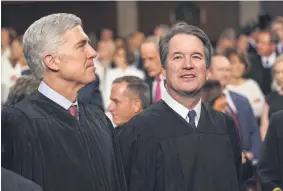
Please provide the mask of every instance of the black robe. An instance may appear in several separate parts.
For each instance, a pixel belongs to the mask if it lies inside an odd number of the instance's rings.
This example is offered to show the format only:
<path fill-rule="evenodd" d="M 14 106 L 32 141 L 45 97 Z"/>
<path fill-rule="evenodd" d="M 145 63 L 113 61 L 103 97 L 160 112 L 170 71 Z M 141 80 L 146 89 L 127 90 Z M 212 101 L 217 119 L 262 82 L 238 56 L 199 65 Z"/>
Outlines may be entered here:
<path fill-rule="evenodd" d="M 258 172 L 260 181 L 262 185 L 262 191 L 270 191 L 277 187 L 283 188 L 283 111 L 278 111 L 272 115 L 268 131 L 262 146 L 262 150 L 259 162 L 258 163 Z"/>
<path fill-rule="evenodd" d="M 2 112 L 2 152 L 2 166 L 19 174 L 41 186 L 46 191 L 110 191 L 125 190 L 123 183 L 123 174 L 121 164 L 121 157 L 119 162 L 119 155 L 114 154 L 116 144 L 114 144 L 112 124 L 99 108 L 79 102 L 79 120 L 75 119 L 65 109 L 38 92 L 34 95 L 13 106 L 7 106 Z"/>
<path fill-rule="evenodd" d="M 42 191 L 42 190 L 38 185 L 31 181 L 26 179 L 19 175 L 11 171 L 1 168 L 1 190 L 4 191 Z"/>
<path fill-rule="evenodd" d="M 240 182 L 241 170 L 241 147 L 238 133 L 236 127 L 232 118 L 222 113 L 213 110 L 202 105 L 200 120 L 196 131 L 192 126 L 172 109 L 163 101 L 159 101 L 121 127 L 117 133 L 119 141 L 119 146 L 123 161 L 126 175 L 126 179 L 129 191 L 231 191 L 238 191 Z"/>

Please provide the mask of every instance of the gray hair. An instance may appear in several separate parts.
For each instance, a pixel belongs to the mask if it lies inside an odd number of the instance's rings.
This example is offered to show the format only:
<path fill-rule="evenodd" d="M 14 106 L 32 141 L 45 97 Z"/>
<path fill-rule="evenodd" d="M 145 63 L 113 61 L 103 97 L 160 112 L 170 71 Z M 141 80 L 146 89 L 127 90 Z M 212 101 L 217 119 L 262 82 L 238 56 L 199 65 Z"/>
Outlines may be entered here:
<path fill-rule="evenodd" d="M 46 53 L 51 54 L 56 52 L 61 44 L 63 44 L 63 41 L 61 37 L 65 32 L 79 25 L 82 26 L 82 22 L 80 18 L 72 14 L 62 13 L 56 13 L 58 14 L 53 14 L 43 17 L 36 21 L 28 28 L 24 34 L 23 39 L 23 51 L 28 64 L 35 76 L 39 79 L 43 79 L 43 74 L 45 67 L 44 60 L 44 56 Z"/>
<path fill-rule="evenodd" d="M 150 35 L 152 36 L 148 36 L 142 44 L 150 43 L 154 44 L 158 52 L 159 50 L 159 40 L 156 36 Z"/>
<path fill-rule="evenodd" d="M 150 104 L 150 92 L 148 84 L 143 80 L 138 77 L 134 76 L 124 76 L 119 78 L 118 78 L 113 81 L 113 84 L 122 83 L 124 82 L 127 83 L 127 90 L 134 94 L 140 99 L 142 103 L 143 109 L 147 108 Z"/>
<path fill-rule="evenodd" d="M 184 22 L 180 22 L 176 24 L 167 32 L 167 33 L 162 36 L 159 42 L 159 52 L 161 60 L 161 62 L 164 68 L 166 65 L 166 61 L 168 54 L 169 43 L 170 41 L 175 35 L 180 34 L 186 34 L 193 35 L 199 38 L 202 42 L 204 46 L 205 57 L 206 61 L 206 66 L 207 68 L 210 66 L 212 53 L 212 46 L 207 35 L 200 29 L 199 28 L 188 24 Z"/>
<path fill-rule="evenodd" d="M 24 99 L 28 96 L 36 92 L 40 83 L 40 81 L 36 79 L 32 76 L 21 76 L 21 77 L 17 79 L 15 83 L 10 89 L 10 91 L 7 100 L 5 104 L 10 105 L 14 105 Z"/>
<path fill-rule="evenodd" d="M 276 65 L 279 65 L 277 64 L 283 62 L 283 55 L 279 55 L 281 56 L 278 56 L 272 66 L 272 73 L 273 81 L 272 79 L 271 89 L 277 91 L 277 90 L 281 90 L 281 88 L 277 82 L 274 77 L 275 73 L 275 69 Z"/>

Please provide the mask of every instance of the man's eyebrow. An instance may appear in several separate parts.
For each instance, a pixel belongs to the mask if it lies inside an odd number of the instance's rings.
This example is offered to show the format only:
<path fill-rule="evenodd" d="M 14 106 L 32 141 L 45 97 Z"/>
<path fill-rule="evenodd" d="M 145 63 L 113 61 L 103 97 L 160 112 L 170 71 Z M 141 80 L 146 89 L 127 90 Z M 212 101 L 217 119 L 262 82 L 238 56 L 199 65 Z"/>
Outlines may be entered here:
<path fill-rule="evenodd" d="M 181 52 L 177 51 L 172 53 L 174 54 L 172 55 L 179 54 L 187 54 L 187 52 Z M 198 51 L 194 51 L 194 52 L 191 53 L 194 54 L 199 54 L 197 55 L 203 56 L 203 54 L 202 53 Z"/>

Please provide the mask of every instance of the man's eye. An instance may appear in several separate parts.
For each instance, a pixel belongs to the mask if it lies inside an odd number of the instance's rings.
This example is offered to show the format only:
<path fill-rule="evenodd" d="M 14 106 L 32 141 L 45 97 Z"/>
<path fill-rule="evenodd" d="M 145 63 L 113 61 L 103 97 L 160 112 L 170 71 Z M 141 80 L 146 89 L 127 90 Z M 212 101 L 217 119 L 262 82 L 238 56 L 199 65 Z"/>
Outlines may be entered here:
<path fill-rule="evenodd" d="M 193 56 L 193 59 L 200 60 L 201 60 L 201 57 L 199 56 Z"/>
<path fill-rule="evenodd" d="M 175 55 L 174 60 L 179 60 L 183 57 L 181 56 L 176 56 Z"/>

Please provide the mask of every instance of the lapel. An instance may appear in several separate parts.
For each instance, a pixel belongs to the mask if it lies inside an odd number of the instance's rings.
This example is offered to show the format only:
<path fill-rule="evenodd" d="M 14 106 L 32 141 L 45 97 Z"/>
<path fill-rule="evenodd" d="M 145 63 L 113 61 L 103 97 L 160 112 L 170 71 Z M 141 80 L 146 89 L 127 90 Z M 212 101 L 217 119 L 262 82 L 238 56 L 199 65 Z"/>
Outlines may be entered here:
<path fill-rule="evenodd" d="M 152 105 L 153 101 L 152 92 L 152 88 L 153 84 L 152 86 L 154 80 L 153 79 L 153 78 L 148 76 L 146 79 L 146 83 L 148 84 L 150 92 L 150 102 Z"/>
<path fill-rule="evenodd" d="M 202 103 L 202 105 L 200 117 L 198 124 L 197 129 L 199 133 L 212 133 L 217 132 L 216 126 L 216 122 L 214 118 L 213 119 L 212 114 L 209 108 Z"/>

